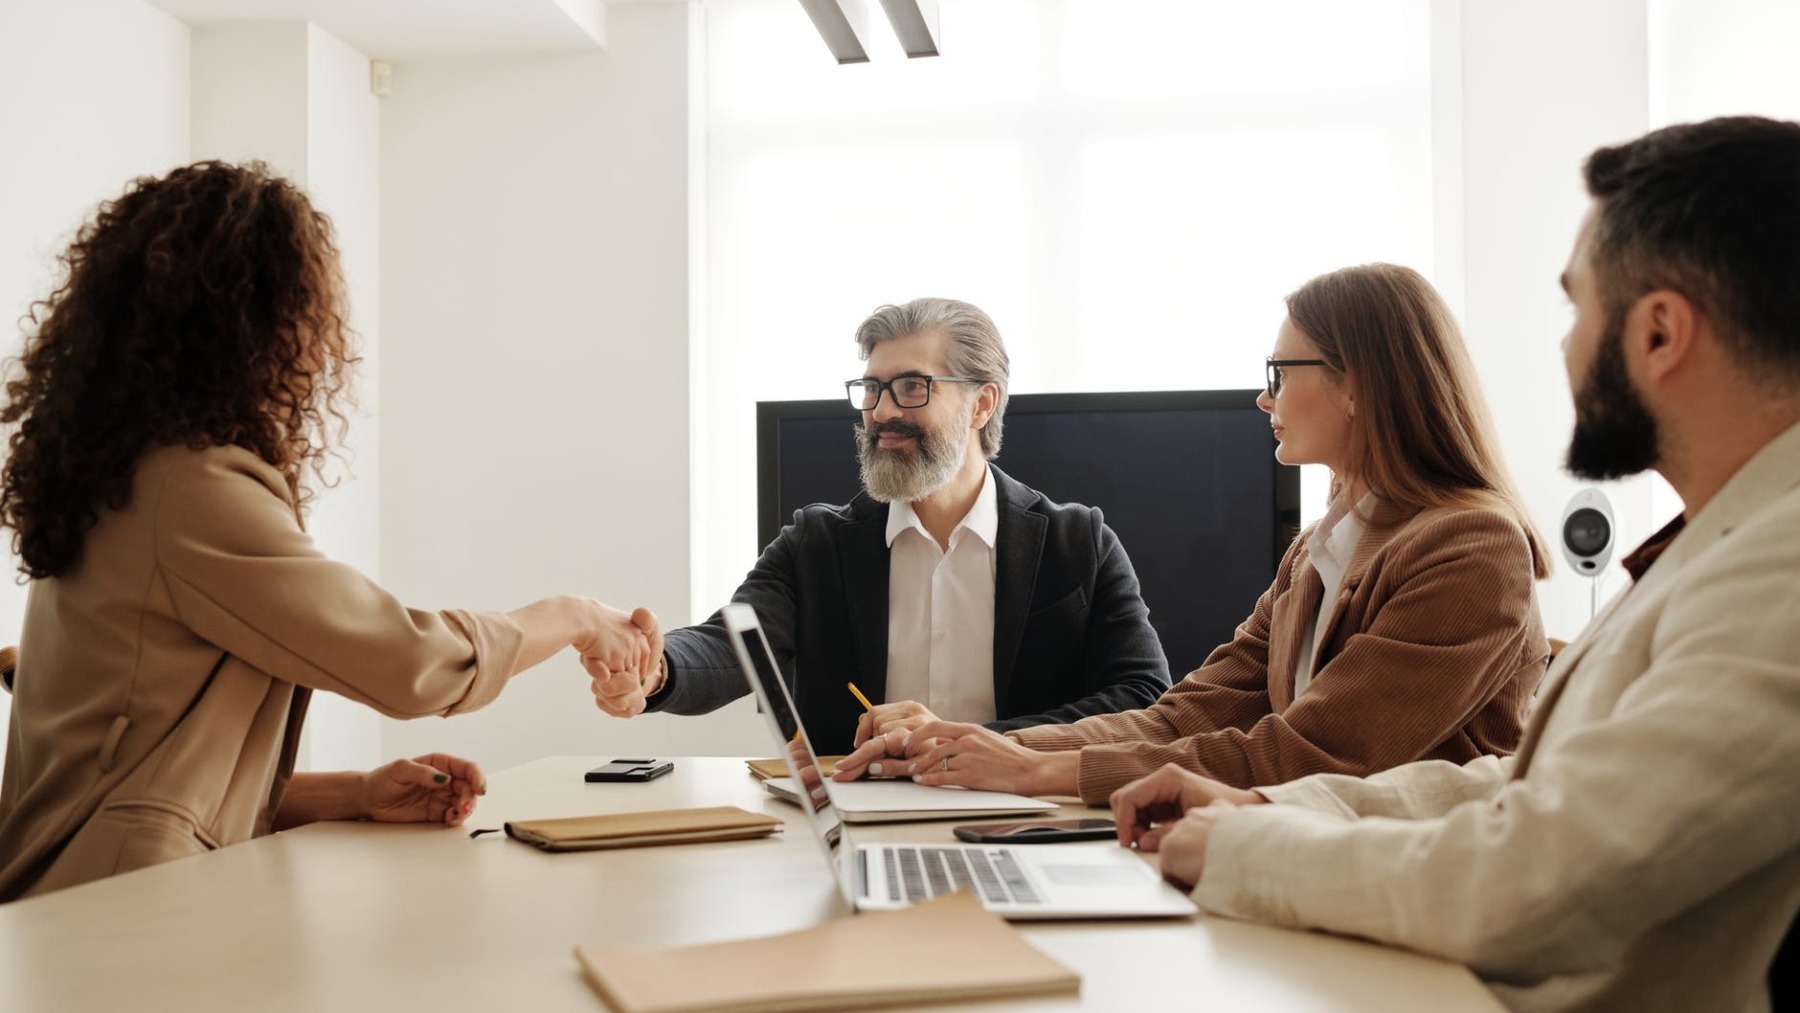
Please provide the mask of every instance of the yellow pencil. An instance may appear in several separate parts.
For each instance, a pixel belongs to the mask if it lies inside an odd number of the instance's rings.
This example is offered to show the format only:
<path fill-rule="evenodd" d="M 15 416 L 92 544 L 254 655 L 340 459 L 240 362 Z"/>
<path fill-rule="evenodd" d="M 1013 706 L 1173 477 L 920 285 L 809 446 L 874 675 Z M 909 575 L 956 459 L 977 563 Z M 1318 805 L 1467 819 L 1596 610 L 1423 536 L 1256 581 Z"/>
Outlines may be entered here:
<path fill-rule="evenodd" d="M 849 690 L 862 705 L 869 711 L 873 711 L 873 705 L 855 685 L 853 682 L 848 682 L 847 686 Z"/>

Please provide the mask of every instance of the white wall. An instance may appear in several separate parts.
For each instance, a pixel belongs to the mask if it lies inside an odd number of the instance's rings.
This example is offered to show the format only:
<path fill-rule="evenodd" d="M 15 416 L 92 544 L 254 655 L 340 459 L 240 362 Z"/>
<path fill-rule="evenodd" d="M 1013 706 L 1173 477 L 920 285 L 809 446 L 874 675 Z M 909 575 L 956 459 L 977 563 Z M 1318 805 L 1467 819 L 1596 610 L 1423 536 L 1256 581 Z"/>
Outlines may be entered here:
<path fill-rule="evenodd" d="M 31 301 L 47 295 L 56 275 L 55 258 L 99 201 L 118 195 L 130 178 L 161 172 L 188 159 L 189 32 L 184 25 L 136 0 L 0 0 L 0 357 L 16 356 L 22 340 L 16 322 Z M 22 623 L 25 590 L 6 576 L 15 573 L 16 558 L 6 552 L 0 582 L 0 642 L 15 643 Z M 11 699 L 0 691 L 0 745 L 4 740 Z"/>
<path fill-rule="evenodd" d="M 1438 123 L 1450 133 L 1435 150 L 1440 191 L 1452 205 L 1439 215 L 1439 269 L 1461 293 L 1460 315 L 1498 427 L 1504 453 L 1540 530 L 1555 545 L 1563 507 L 1579 485 L 1561 470 L 1573 415 L 1559 343 L 1573 318 L 1557 283 L 1587 203 L 1579 168 L 1591 149 L 1641 134 L 1647 125 L 1647 44 L 1644 0 L 1512 0 L 1508 3 L 1444 0 L 1434 7 L 1449 30 L 1433 33 L 1441 65 Z M 1539 589 L 1547 631 L 1553 637 L 1572 639 L 1590 618 L 1589 579 L 1573 573 L 1554 547 L 1557 574 Z M 1649 481 L 1642 478 L 1609 485 L 1623 546 L 1631 546 L 1652 531 Z M 1616 575 L 1602 585 L 1603 595 L 1623 586 Z"/>
<path fill-rule="evenodd" d="M 194 159 L 216 159 L 237 162 L 258 158 L 303 187 L 306 183 L 308 166 L 307 112 L 308 108 L 308 26 L 302 22 L 272 22 L 201 26 L 191 31 L 191 152 Z"/>
<path fill-rule="evenodd" d="M 1796 60 L 1796 45 L 1800 43 L 1800 5 L 1788 0 L 1649 0 L 1651 89 L 1650 120 L 1656 126 L 1723 115 L 1751 114 L 1800 120 L 1800 60 Z"/>
<path fill-rule="evenodd" d="M 383 574 L 392 589 L 417 606 L 505 609 L 558 591 L 587 594 L 621 606 L 648 605 L 670 626 L 688 623 L 688 251 L 690 5 L 644 4 L 609 8 L 608 50 L 597 54 L 443 58 L 399 63 L 382 115 Z M 599 714 L 574 656 L 565 654 L 516 680 L 494 705 L 454 721 L 390 722 L 383 735 L 390 755 L 446 748 L 495 768 L 556 752 L 730 754 L 767 749 L 743 706 L 700 719 L 655 715 L 624 723 Z"/>

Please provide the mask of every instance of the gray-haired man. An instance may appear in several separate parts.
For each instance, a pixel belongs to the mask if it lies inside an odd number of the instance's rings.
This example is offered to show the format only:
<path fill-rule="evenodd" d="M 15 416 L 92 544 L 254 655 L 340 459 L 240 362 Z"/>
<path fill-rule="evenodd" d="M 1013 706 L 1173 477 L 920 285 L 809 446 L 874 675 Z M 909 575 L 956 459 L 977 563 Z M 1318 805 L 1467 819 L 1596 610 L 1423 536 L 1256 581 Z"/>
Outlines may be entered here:
<path fill-rule="evenodd" d="M 732 599 L 755 607 L 814 744 L 824 752 L 846 752 L 872 735 L 911 728 L 940 716 L 1006 730 L 1149 706 L 1169 684 L 1168 668 L 1128 557 L 1097 509 L 1051 502 L 987 463 L 1000 449 L 1010 360 L 988 314 L 963 301 L 928 298 L 878 309 L 856 332 L 866 372 L 846 385 L 862 420 L 858 438 L 864 493 L 845 505 L 808 505 L 770 544 Z M 716 613 L 708 622 L 666 634 L 663 670 L 644 686 L 628 675 L 597 679 L 594 690 L 600 709 L 623 717 L 643 709 L 685 714 L 707 713 L 749 691 Z M 868 713 L 844 685 L 849 680 L 878 704 Z"/>

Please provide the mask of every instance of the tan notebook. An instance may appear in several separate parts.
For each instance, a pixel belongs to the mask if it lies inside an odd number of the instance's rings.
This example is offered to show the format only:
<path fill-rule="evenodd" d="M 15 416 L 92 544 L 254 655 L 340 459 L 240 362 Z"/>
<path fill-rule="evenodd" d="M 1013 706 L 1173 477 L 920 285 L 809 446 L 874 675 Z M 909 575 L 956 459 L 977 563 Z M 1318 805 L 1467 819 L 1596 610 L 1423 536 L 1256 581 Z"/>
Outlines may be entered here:
<path fill-rule="evenodd" d="M 784 824 L 779 818 L 751 812 L 735 807 L 718 807 L 621 813 L 581 817 L 509 822 L 504 825 L 507 835 L 548 851 L 587 850 L 750 838 L 770 835 Z"/>
<path fill-rule="evenodd" d="M 760 780 L 789 777 L 790 773 L 784 760 L 780 758 L 754 759 L 745 761 L 752 775 Z M 822 776 L 829 777 L 835 772 L 836 764 L 845 757 L 833 755 L 817 757 Z"/>
<path fill-rule="evenodd" d="M 972 895 L 962 891 L 902 910 L 850 916 L 797 932 L 740 941 L 667 949 L 605 945 L 576 947 L 575 954 L 590 982 L 616 1013 L 757 1013 L 773 1011 L 868 1008 L 873 1006 L 1079 993 L 1079 974 L 1040 952 L 999 917 L 986 911 Z"/>

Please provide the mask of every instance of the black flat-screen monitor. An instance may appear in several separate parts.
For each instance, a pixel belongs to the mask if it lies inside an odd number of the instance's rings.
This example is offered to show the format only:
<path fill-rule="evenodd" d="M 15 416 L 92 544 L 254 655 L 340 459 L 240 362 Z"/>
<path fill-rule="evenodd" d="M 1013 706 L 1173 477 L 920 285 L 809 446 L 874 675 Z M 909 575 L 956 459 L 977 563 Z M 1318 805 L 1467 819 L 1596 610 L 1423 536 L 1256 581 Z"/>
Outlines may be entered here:
<path fill-rule="evenodd" d="M 1013 395 L 1007 406 L 1002 450 L 994 465 L 1053 500 L 1099 506 L 1130 557 L 1175 679 L 1199 665 L 1213 648 L 1227 641 L 1272 581 L 1275 567 L 1299 528 L 1299 469 L 1277 463 L 1269 418 L 1255 406 L 1255 390 Z M 798 509 L 812 503 L 845 504 L 861 491 L 853 429 L 861 417 L 840 399 L 758 403 L 758 537 L 768 545 Z"/>

